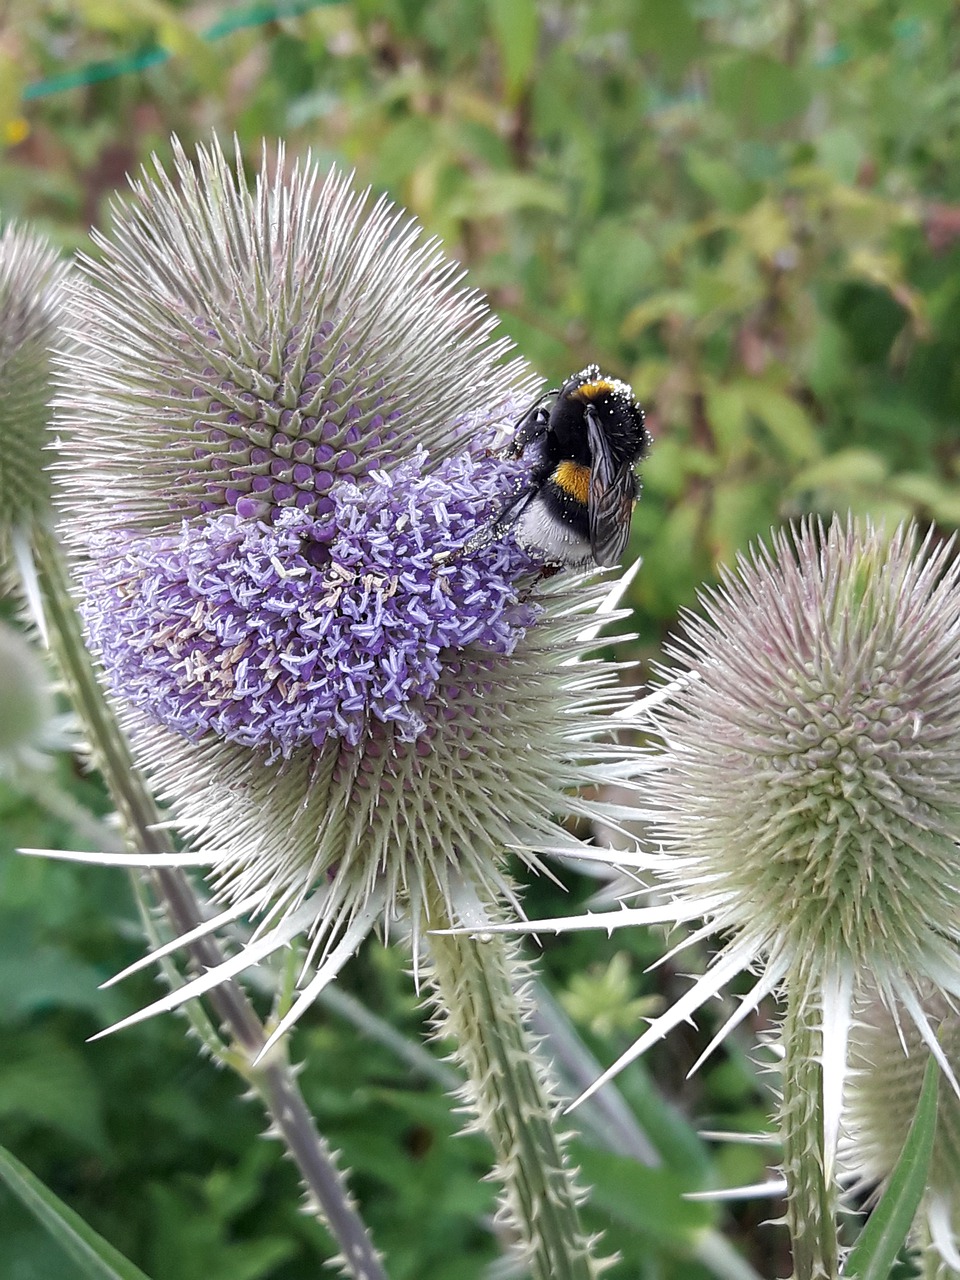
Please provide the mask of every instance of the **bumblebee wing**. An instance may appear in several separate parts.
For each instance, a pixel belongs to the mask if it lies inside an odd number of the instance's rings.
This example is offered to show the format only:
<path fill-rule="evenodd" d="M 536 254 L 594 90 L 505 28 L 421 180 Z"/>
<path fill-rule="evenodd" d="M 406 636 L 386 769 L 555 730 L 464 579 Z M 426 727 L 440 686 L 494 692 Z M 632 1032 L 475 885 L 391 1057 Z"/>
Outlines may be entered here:
<path fill-rule="evenodd" d="M 636 495 L 636 481 L 630 464 L 624 464 L 607 487 L 603 487 L 596 475 L 591 478 L 588 509 L 590 544 L 597 565 L 608 567 L 618 563 L 625 549 L 628 540 L 634 502 Z"/>
<path fill-rule="evenodd" d="M 587 410 L 588 440 L 591 456 L 591 471 L 588 502 L 589 535 L 592 553 L 597 564 L 603 567 L 613 566 L 620 560 L 628 540 L 634 502 L 637 492 L 636 481 L 631 464 L 625 463 L 617 470 L 596 411 L 589 406 Z"/>

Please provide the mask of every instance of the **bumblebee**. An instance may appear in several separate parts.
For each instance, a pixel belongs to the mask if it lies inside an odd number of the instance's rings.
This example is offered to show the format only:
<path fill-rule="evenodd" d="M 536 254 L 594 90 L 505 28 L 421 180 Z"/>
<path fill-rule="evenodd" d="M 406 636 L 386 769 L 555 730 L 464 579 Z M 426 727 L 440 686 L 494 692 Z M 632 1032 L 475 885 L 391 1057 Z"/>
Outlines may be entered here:
<path fill-rule="evenodd" d="M 502 456 L 518 459 L 533 448 L 536 458 L 528 480 L 487 527 L 468 542 L 465 550 L 472 550 L 512 531 L 518 543 L 556 568 L 616 565 L 625 550 L 639 487 L 633 467 L 646 453 L 651 441 L 644 425 L 644 414 L 628 384 L 601 373 L 598 365 L 590 364 L 558 388 L 543 394 L 518 422 Z"/>

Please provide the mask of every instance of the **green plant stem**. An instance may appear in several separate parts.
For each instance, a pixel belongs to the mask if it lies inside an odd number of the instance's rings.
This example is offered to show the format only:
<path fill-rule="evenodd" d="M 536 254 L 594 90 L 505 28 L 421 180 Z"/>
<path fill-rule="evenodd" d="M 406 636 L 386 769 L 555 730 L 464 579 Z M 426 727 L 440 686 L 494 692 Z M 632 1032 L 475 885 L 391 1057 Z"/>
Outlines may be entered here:
<path fill-rule="evenodd" d="M 492 1142 L 503 1189 L 501 1216 L 518 1240 L 519 1249 L 535 1280 L 589 1280 L 599 1274 L 603 1264 L 591 1257 L 591 1244 L 582 1231 L 578 1206 L 580 1197 L 555 1127 L 556 1107 L 549 1098 L 543 1070 L 529 1043 L 515 979 L 518 969 L 515 944 L 498 935 L 489 935 L 482 942 L 471 936 L 426 934 L 432 962 L 438 1029 L 456 1041 L 456 1055 L 468 1074 L 464 1095 L 476 1117 L 476 1127 L 483 1130 Z M 450 927 L 440 902 L 431 905 L 430 929 Z"/>
<path fill-rule="evenodd" d="M 806 982 L 794 971 L 787 981 L 787 1012 L 783 1029 L 783 1046 L 781 1123 L 787 1191 L 787 1221 L 793 1249 L 794 1280 L 837 1280 L 839 1273 L 839 1253 L 837 1231 L 838 1202 L 834 1178 L 828 1178 L 824 1136 L 822 1052 L 822 1032 L 809 1024 L 814 1009 Z"/>
<path fill-rule="evenodd" d="M 209 991 L 208 1000 L 233 1041 L 234 1050 L 220 1054 L 221 1061 L 237 1070 L 260 1095 L 276 1132 L 294 1158 L 317 1212 L 322 1216 L 341 1249 L 344 1266 L 356 1280 L 386 1280 L 386 1274 L 325 1140 L 320 1135 L 301 1095 L 291 1066 L 276 1048 L 258 1068 L 250 1066 L 267 1040 L 267 1033 L 240 985 L 228 980 Z M 131 847 L 151 855 L 175 852 L 152 795 L 134 762 L 128 745 L 96 677 L 70 593 L 64 554 L 51 529 L 39 528 L 33 532 L 32 544 L 51 648 L 88 735 L 94 763 L 104 777 Z M 173 929 L 182 934 L 202 922 L 201 908 L 186 876 L 177 867 L 155 870 L 151 878 Z M 225 959 L 213 937 L 203 937 L 187 947 L 192 967 L 201 974 Z"/>

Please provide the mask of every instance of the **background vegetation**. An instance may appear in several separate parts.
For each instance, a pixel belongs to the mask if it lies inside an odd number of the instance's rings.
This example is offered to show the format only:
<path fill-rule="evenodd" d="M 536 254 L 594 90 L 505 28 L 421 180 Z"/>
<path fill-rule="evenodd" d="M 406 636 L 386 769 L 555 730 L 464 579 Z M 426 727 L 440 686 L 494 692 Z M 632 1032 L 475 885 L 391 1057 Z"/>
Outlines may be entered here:
<path fill-rule="evenodd" d="M 83 248 L 127 170 L 168 151 L 171 131 L 190 141 L 233 131 L 253 162 L 265 138 L 346 166 L 411 209 L 465 264 L 523 353 L 554 382 L 591 360 L 634 382 L 656 438 L 630 548 L 645 561 L 633 591 L 640 645 L 623 656 L 650 659 L 698 584 L 769 527 L 799 513 L 854 509 L 892 522 L 912 515 L 949 533 L 960 521 L 960 15 L 951 0 L 618 0 L 393 0 L 236 6 L 156 0 L 11 0 L 0 11 L 0 214 L 37 223 L 66 249 Z M 16 859 L 17 845 L 77 847 L 78 833 L 0 777 L 0 1140 L 156 1280 L 303 1280 L 330 1248 L 322 1229 L 297 1212 L 296 1176 L 271 1144 L 255 1141 L 261 1117 L 183 1038 L 183 1023 L 169 1016 L 91 1046 L 84 1038 L 151 996 L 149 978 L 101 993 L 96 985 L 138 954 L 142 940 L 121 874 Z M 748 1199 L 731 1212 L 679 1199 L 683 1190 L 763 1180 L 765 1149 L 702 1141 L 697 1130 L 763 1127 L 770 1100 L 752 1057 L 757 1021 L 691 1080 L 684 1078 L 711 1028 L 690 1029 L 624 1075 L 620 1085 L 658 1153 L 656 1169 L 586 1144 L 578 1154 L 597 1189 L 591 1218 L 623 1256 L 614 1277 L 737 1275 L 704 1232 L 719 1224 L 762 1275 L 786 1273 L 774 1204 Z M 489 1158 L 480 1139 L 449 1140 L 459 1120 L 438 1086 L 338 1012 L 315 1013 L 296 1039 L 309 1102 L 355 1174 L 354 1185 L 395 1280 L 470 1280 L 499 1252 L 486 1227 L 493 1192 L 479 1180 Z M 588 935 L 545 946 L 545 978 L 601 1061 L 608 1062 L 632 1039 L 643 1002 L 684 987 L 673 964 L 645 973 L 663 941 L 640 934 L 611 943 Z M 370 945 L 341 984 L 369 1009 L 415 1040 L 422 1023 L 401 953 Z M 0 1279 L 73 1278 L 71 1264 L 0 1190 Z M 56 761 L 59 781 L 84 802 L 103 808 L 100 790 L 66 755 Z M 571 897 L 538 883 L 528 897 L 532 915 L 569 909 Z M 573 881 L 573 902 L 597 886 Z"/>

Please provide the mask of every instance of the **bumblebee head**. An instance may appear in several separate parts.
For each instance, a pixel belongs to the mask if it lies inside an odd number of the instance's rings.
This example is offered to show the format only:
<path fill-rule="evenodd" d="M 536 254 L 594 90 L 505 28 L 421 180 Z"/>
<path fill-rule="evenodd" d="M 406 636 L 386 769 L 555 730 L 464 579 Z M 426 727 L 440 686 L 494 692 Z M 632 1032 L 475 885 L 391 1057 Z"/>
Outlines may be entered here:
<path fill-rule="evenodd" d="M 618 462 L 626 461 L 635 462 L 645 454 L 649 445 L 649 438 L 644 425 L 644 411 L 635 398 L 632 387 L 628 383 L 602 373 L 598 365 L 592 363 L 570 378 L 561 389 L 558 405 L 565 401 L 567 406 L 582 414 L 588 404 L 595 408 L 603 431 Z"/>

